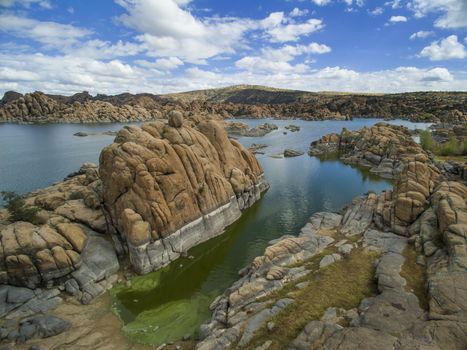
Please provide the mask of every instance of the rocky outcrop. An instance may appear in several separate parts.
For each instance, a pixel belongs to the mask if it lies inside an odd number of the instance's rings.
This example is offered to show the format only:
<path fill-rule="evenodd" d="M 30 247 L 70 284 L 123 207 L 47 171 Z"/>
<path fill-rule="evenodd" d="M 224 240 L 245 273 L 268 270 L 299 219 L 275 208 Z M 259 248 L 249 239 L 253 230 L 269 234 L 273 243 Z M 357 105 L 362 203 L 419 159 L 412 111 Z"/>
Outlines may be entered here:
<path fill-rule="evenodd" d="M 145 124 L 141 127 L 126 127 L 118 133 L 114 143 L 102 151 L 99 170 L 103 185 L 103 200 L 108 221 L 116 241 L 121 243 L 128 252 L 133 267 L 140 273 L 146 273 L 166 265 L 194 246 L 221 233 L 224 227 L 236 220 L 240 215 L 240 210 L 252 205 L 267 187 L 261 167 L 254 156 L 236 141 L 228 139 L 227 134 L 219 124 L 209 120 L 198 123 L 195 128 L 184 125 L 181 113 L 173 111 L 168 118 L 168 125 L 161 121 Z"/>
<path fill-rule="evenodd" d="M 113 246 L 105 237 L 106 223 L 100 202 L 100 183 L 96 165 L 86 164 L 79 171 L 63 182 L 45 189 L 27 195 L 26 202 L 42 209 L 38 214 L 38 223 L 20 222 L 6 223 L 1 230 L 0 249 L 0 283 L 29 288 L 61 286 L 83 302 L 88 302 L 105 291 L 112 283 L 119 268 L 119 264 Z"/>
<path fill-rule="evenodd" d="M 91 96 L 86 92 L 76 94 L 72 96 L 46 95 L 39 92 L 23 95 L 11 91 L 6 93 L 0 104 L 0 121 L 7 122 L 75 122 L 138 121 L 158 118 L 175 108 L 185 111 L 185 117 L 198 116 L 214 116 L 219 119 L 230 118 L 264 118 L 318 120 L 332 119 L 347 120 L 357 117 L 392 118 L 396 117 L 416 121 L 439 121 L 460 124 L 466 123 L 467 119 L 467 93 L 429 92 L 397 94 L 383 94 L 379 95 L 314 93 L 301 91 L 281 90 L 267 88 L 243 86 L 167 95 L 138 94 L 134 95 L 128 93 L 112 96 L 103 95 Z"/>
<path fill-rule="evenodd" d="M 64 103 L 40 92 L 35 92 L 13 99 L 7 99 L 6 103 L 0 107 L 0 121 L 7 122 L 22 122 L 27 123 L 48 122 L 71 123 L 124 122 L 151 120 L 160 117 L 160 112 L 154 111 L 149 111 L 143 107 L 128 105 L 117 106 L 105 101 L 83 100 L 73 100 L 68 103 Z"/>
<path fill-rule="evenodd" d="M 239 122 L 229 122 L 225 124 L 225 128 L 228 134 L 235 136 L 257 137 L 261 137 L 266 135 L 271 132 L 278 129 L 277 125 L 268 123 L 261 124 L 253 128 L 249 128 L 247 124 Z"/>
<path fill-rule="evenodd" d="M 383 192 L 380 197 L 376 214 L 375 221 L 381 228 L 385 226 L 390 227 L 395 233 L 406 235 L 410 234 L 409 226 L 428 208 L 430 196 L 438 183 L 440 178 L 440 174 L 437 168 L 428 162 L 424 155 L 420 154 L 414 157 L 406 159 L 407 163 L 397 182 L 394 190 Z"/>
<path fill-rule="evenodd" d="M 410 158 L 417 154 L 419 158 L 428 158 L 426 152 L 413 140 L 411 135 L 407 128 L 383 123 L 379 123 L 369 128 L 365 127 L 357 131 L 349 131 L 344 128 L 340 134 L 329 134 L 324 136 L 320 139 L 311 143 L 309 151 L 309 154 L 313 156 L 322 156 L 328 154 L 335 153 L 346 163 L 360 165 L 369 168 L 371 172 L 385 178 L 397 178 L 402 171 Z"/>
<path fill-rule="evenodd" d="M 358 162 L 369 149 L 372 154 L 397 158 L 400 151 L 402 171 L 392 172 L 398 178 L 394 190 L 384 192 L 378 196 L 373 193 L 354 200 L 342 214 L 320 213 L 313 215 L 298 237 L 289 236 L 273 241 L 262 256 L 255 258 L 251 266 L 239 272 L 243 276 L 212 303 L 212 319 L 200 328 L 202 340 L 197 346 L 198 350 L 219 349 L 231 346 L 255 348 L 324 349 L 464 349 L 467 345 L 467 187 L 459 181 L 446 181 L 424 152 L 409 156 L 404 138 L 394 146 L 388 147 L 384 135 L 380 146 L 367 139 L 368 129 L 355 133 L 348 139 L 339 135 L 326 136 L 316 146 L 336 150 L 349 148 L 356 151 L 355 158 Z M 309 288 L 327 278 L 335 294 L 362 282 L 358 279 L 347 281 L 348 285 L 339 285 L 345 274 L 332 282 L 332 274 L 325 272 L 336 266 L 334 273 L 346 268 L 350 271 L 363 266 L 355 265 L 355 257 L 372 251 L 378 254 L 373 275 L 376 281 L 377 291 L 361 300 L 351 308 L 341 308 L 342 300 L 334 302 L 324 291 Z M 276 323 L 296 318 L 308 322 L 299 333 L 295 333 L 295 328 Z M 320 304 L 320 314 L 307 303 L 310 293 L 317 293 L 315 302 Z M 344 304 L 352 306 L 350 294 Z M 369 162 L 366 166 L 377 166 L 377 162 Z M 379 139 L 374 130 L 372 136 Z"/>
<path fill-rule="evenodd" d="M 371 172 L 387 178 L 398 179 L 394 190 L 385 191 L 379 196 L 374 222 L 382 229 L 388 227 L 394 232 L 404 235 L 410 235 L 409 226 L 428 208 L 430 196 L 440 180 L 440 172 L 437 167 L 433 165 L 426 152 L 412 138 L 411 134 L 406 128 L 383 123 L 379 123 L 370 128 L 365 127 L 355 132 L 350 132 L 345 129 L 339 134 L 324 135 L 320 140 L 312 142 L 309 153 L 311 155 L 321 156 L 332 153 L 337 154 L 346 163 L 355 164 L 369 168 Z"/>

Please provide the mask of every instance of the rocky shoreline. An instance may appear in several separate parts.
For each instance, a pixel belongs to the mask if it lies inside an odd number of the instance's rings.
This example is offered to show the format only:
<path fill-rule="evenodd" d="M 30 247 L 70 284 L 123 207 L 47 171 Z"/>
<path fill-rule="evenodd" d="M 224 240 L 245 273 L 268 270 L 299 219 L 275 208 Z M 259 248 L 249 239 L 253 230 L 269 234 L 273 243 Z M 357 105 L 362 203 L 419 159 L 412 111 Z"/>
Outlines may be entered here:
<path fill-rule="evenodd" d="M 197 350 L 236 348 L 255 349 L 391 349 L 463 349 L 467 344 L 467 189 L 462 179 L 450 176 L 412 139 L 412 135 L 404 128 L 381 123 L 358 131 L 327 135 L 310 145 L 310 154 L 324 156 L 337 153 L 343 161 L 369 168 L 374 173 L 396 180 L 395 189 L 379 194 L 371 193 L 354 199 L 350 205 L 337 213 L 322 212 L 313 214 L 298 236 L 286 236 L 270 242 L 264 253 L 239 272 L 239 279 L 211 304 L 212 316 L 200 329 Z M 0 310 L 2 317 L 0 336 L 3 344 L 17 344 L 26 349 L 30 346 L 62 347 L 66 344 L 73 348 L 102 346 L 107 339 L 114 348 L 137 349 L 118 333 L 119 322 L 106 313 L 103 293 L 116 283 L 122 283 L 136 274 L 154 271 L 185 254 L 189 248 L 222 233 L 223 228 L 238 219 L 242 210 L 252 205 L 268 187 L 262 169 L 253 154 L 227 135 L 222 125 L 213 120 L 186 121 L 180 112 L 170 112 L 166 120 L 122 128 L 112 144 L 102 151 L 99 167 L 88 163 L 62 182 L 27 195 L 25 203 L 41 208 L 36 223 L 0 221 Z M 101 330 L 102 335 L 83 342 L 81 336 L 92 332 L 92 317 L 70 318 L 79 308 L 88 309 L 113 326 Z M 67 334 L 75 338 L 67 342 Z"/>
<path fill-rule="evenodd" d="M 286 236 L 272 242 L 263 255 L 256 258 L 250 266 L 239 272 L 241 278 L 212 303 L 213 317 L 199 329 L 202 340 L 197 346 L 197 350 L 236 348 L 258 349 L 464 349 L 467 345 L 467 230 L 467 187 L 460 181 L 447 181 L 419 145 L 412 143 L 410 134 L 403 129 L 387 125 L 378 125 L 349 134 L 344 130 L 341 135 L 328 135 L 311 145 L 311 153 L 322 155 L 339 149 L 348 162 L 375 168 L 377 156 L 386 169 L 384 173 L 398 180 L 394 189 L 378 195 L 372 193 L 356 199 L 340 213 L 315 213 L 298 236 Z M 365 282 L 360 280 L 366 268 L 372 270 Z M 337 298 L 346 289 L 353 292 Z M 362 272 L 352 277 L 354 268 Z M 393 138 L 394 142 L 384 142 L 385 138 Z M 400 156 L 398 163 L 392 158 L 396 155 Z M 350 269 L 342 276 L 338 277 L 346 268 Z M 351 296 L 362 294 L 354 301 Z M 353 156 L 346 158 L 346 151 Z"/>
<path fill-rule="evenodd" d="M 92 96 L 85 92 L 69 96 L 50 95 L 39 92 L 21 94 L 11 91 L 7 92 L 0 102 L 0 122 L 13 123 L 94 123 L 151 121 L 161 118 L 173 109 L 183 110 L 187 119 L 199 116 L 215 118 L 220 120 L 228 118 L 260 118 L 319 120 L 335 119 L 340 120 L 350 120 L 355 117 L 372 118 L 398 118 L 414 121 L 444 122 L 462 124 L 467 122 L 467 94 L 462 92 L 432 92 L 393 94 L 345 94 L 317 93 L 287 90 L 270 91 L 266 88 L 245 86 L 165 95 L 141 94 L 134 95 L 127 93 L 114 96 L 100 95 Z"/>
<path fill-rule="evenodd" d="M 126 127 L 118 133 L 113 144 L 102 151 L 99 167 L 87 164 L 63 181 L 50 187 L 28 194 L 25 198 L 26 205 L 40 208 L 33 222 L 9 222 L 7 210 L 2 210 L 0 225 L 0 306 L 2 317 L 0 337 L 3 343 L 23 343 L 36 338 L 47 338 L 70 330 L 70 321 L 53 315 L 55 308 L 74 300 L 86 305 L 91 303 L 116 283 L 120 283 L 137 273 L 147 273 L 161 268 L 185 253 L 190 248 L 223 232 L 224 228 L 239 218 L 242 210 L 252 205 L 268 187 L 261 168 L 255 157 L 235 140 L 230 140 L 221 125 L 211 120 L 202 121 L 195 125 L 185 125 L 182 113 L 173 111 L 167 116 L 169 120 L 145 124 L 141 127 Z"/>

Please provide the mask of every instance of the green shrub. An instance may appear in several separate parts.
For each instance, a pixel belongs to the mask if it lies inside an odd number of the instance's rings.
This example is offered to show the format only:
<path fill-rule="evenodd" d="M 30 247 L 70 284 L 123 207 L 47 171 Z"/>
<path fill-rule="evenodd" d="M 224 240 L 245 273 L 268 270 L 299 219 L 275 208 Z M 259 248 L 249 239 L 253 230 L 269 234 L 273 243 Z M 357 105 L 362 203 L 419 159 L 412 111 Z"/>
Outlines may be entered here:
<path fill-rule="evenodd" d="M 441 155 L 442 156 L 459 155 L 461 152 L 460 147 L 455 137 L 450 137 L 448 141 L 444 143 L 439 145 L 437 154 Z"/>
<path fill-rule="evenodd" d="M 420 132 L 420 142 L 422 146 L 425 150 L 434 152 L 435 150 L 436 142 L 433 138 L 431 133 L 429 131 L 425 130 Z"/>
<path fill-rule="evenodd" d="M 2 191 L 1 195 L 4 201 L 6 202 L 5 207 L 8 211 L 10 215 L 9 220 L 14 222 L 19 221 L 25 221 L 33 223 L 37 223 L 37 214 L 40 210 L 40 208 L 32 206 L 27 205 L 22 197 L 17 194 L 13 192 L 6 192 Z"/>
<path fill-rule="evenodd" d="M 420 141 L 421 145 L 426 151 L 430 151 L 437 155 L 444 156 L 450 156 L 467 155 L 467 140 L 463 140 L 462 142 L 458 142 L 456 138 L 453 136 L 450 137 L 447 142 L 439 143 L 433 139 L 432 134 L 428 131 L 421 131 L 420 134 Z"/>

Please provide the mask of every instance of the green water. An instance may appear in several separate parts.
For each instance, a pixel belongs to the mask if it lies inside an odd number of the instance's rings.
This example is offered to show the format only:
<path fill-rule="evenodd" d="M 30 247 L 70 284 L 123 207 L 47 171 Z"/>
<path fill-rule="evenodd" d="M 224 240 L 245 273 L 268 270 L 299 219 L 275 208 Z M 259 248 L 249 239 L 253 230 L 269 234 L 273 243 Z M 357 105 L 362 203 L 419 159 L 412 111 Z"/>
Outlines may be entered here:
<path fill-rule="evenodd" d="M 262 254 L 269 241 L 286 234 L 297 234 L 313 212 L 337 210 L 350 202 L 352 198 L 372 190 L 378 192 L 391 187 L 390 183 L 358 168 L 345 165 L 337 160 L 322 160 L 304 155 L 299 157 L 279 159 L 271 157 L 287 147 L 306 151 L 310 142 L 327 133 L 340 131 L 342 127 L 355 129 L 374 124 L 378 120 L 355 120 L 351 122 L 329 121 L 315 122 L 293 121 L 293 125 L 301 125 L 301 132 L 283 135 L 284 127 L 291 122 L 273 121 L 279 125 L 279 130 L 260 138 L 242 138 L 238 140 L 248 147 L 252 143 L 263 143 L 269 146 L 265 150 L 266 154 L 258 156 L 271 187 L 255 205 L 244 212 L 241 218 L 233 224 L 220 236 L 191 249 L 188 253 L 192 258 L 179 259 L 160 271 L 134 278 L 130 287 L 118 286 L 111 291 L 114 312 L 124 321 L 123 331 L 131 340 L 141 343 L 156 345 L 177 340 L 186 335 L 195 335 L 199 326 L 211 316 L 209 304 L 238 278 L 238 270 L 248 265 L 255 256 Z M 259 121 L 247 121 L 252 126 Z M 403 122 L 407 127 L 415 124 Z M 427 125 L 416 125 L 421 129 Z"/>

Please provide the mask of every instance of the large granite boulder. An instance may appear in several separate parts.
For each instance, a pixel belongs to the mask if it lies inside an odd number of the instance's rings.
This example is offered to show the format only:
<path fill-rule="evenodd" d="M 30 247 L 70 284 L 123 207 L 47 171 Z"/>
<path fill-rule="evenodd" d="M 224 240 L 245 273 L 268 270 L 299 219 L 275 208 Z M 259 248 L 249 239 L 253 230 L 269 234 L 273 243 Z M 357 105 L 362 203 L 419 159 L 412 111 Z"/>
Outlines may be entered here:
<path fill-rule="evenodd" d="M 115 280 L 119 264 L 114 246 L 108 238 L 104 236 L 107 224 L 101 207 L 100 190 L 101 185 L 96 165 L 85 163 L 77 173 L 70 174 L 64 181 L 49 187 L 28 194 L 24 201 L 41 209 L 39 213 L 41 223 L 34 224 L 27 222 L 12 222 L 4 221 L 0 228 L 0 284 L 31 288 L 61 286 L 85 304 L 108 289 Z"/>
<path fill-rule="evenodd" d="M 263 178 L 263 172 L 256 158 L 236 141 L 230 140 L 222 127 L 214 121 L 201 121 L 193 128 L 183 124 L 183 118 L 180 112 L 171 112 L 168 125 L 161 121 L 145 124 L 141 128 L 134 126 L 126 127 L 119 132 L 113 144 L 103 150 L 100 159 L 100 175 L 103 185 L 103 203 L 113 233 L 128 251 L 132 265 L 140 273 L 145 273 L 166 265 L 188 249 L 222 232 L 223 228 L 238 219 L 241 209 L 251 206 L 267 186 Z"/>
<path fill-rule="evenodd" d="M 86 236 L 78 225 L 70 224 L 64 224 L 57 230 L 47 225 L 38 226 L 25 222 L 17 222 L 6 227 L 1 234 L 1 259 L 5 265 L 5 269 L 2 273 L 2 282 L 32 288 L 51 280 L 64 276 L 77 268 L 80 263 L 79 253 L 82 248 Z"/>
<path fill-rule="evenodd" d="M 379 198 L 375 218 L 375 222 L 380 228 L 389 227 L 395 232 L 404 235 L 410 234 L 409 228 L 430 205 L 430 196 L 439 182 L 440 176 L 439 170 L 433 165 L 428 163 L 424 154 L 418 154 L 410 158 L 406 158 L 406 166 L 400 175 L 393 191 L 386 191 L 381 194 Z"/>

